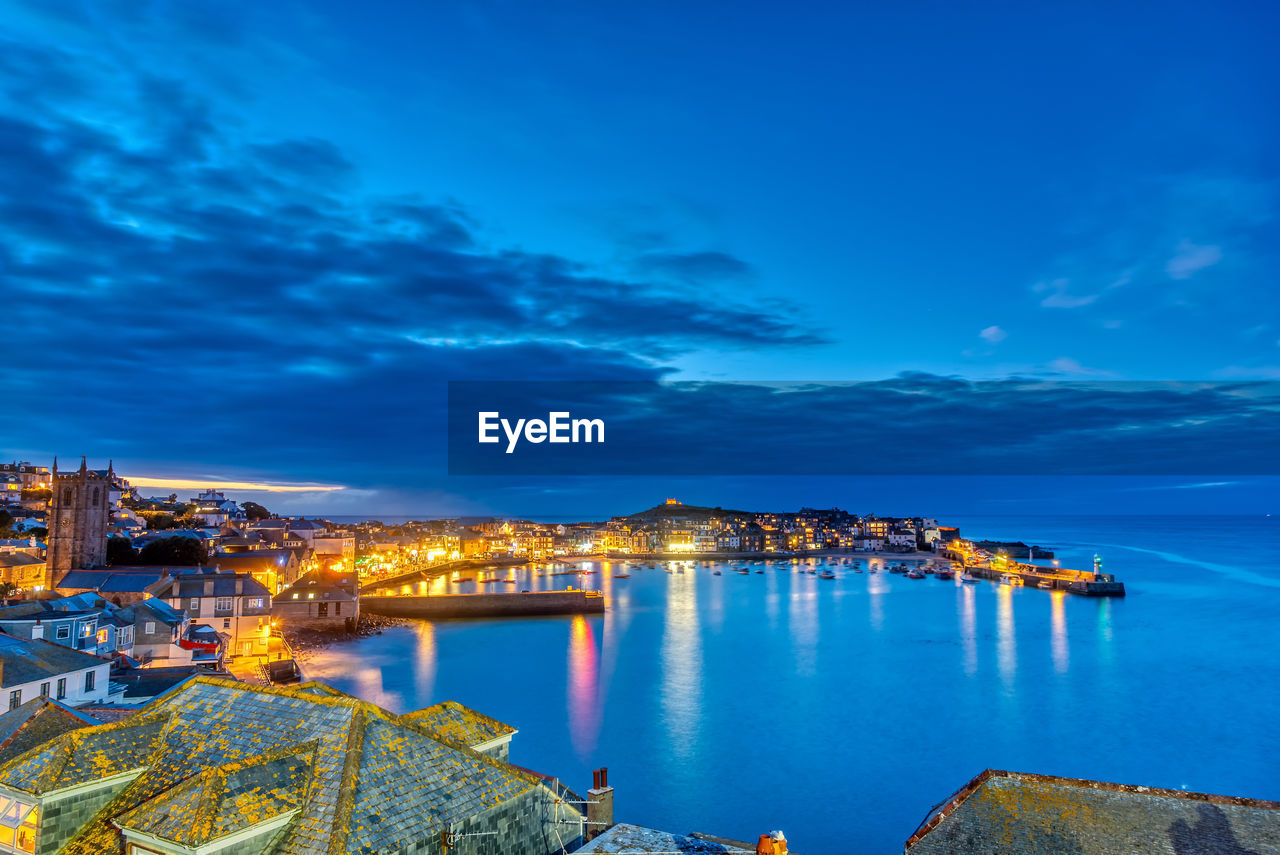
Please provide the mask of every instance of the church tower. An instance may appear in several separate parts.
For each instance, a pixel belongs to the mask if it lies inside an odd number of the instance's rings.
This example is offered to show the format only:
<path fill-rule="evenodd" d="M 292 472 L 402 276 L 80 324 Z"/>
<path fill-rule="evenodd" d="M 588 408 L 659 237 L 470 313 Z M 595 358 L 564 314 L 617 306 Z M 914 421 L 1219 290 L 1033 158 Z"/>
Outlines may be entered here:
<path fill-rule="evenodd" d="M 114 470 L 89 470 L 83 457 L 79 470 L 69 473 L 59 473 L 55 458 L 52 475 L 52 496 L 48 517 L 46 589 L 51 589 L 68 570 L 104 565 L 106 559 L 107 527 L 110 511 L 110 494 Z"/>

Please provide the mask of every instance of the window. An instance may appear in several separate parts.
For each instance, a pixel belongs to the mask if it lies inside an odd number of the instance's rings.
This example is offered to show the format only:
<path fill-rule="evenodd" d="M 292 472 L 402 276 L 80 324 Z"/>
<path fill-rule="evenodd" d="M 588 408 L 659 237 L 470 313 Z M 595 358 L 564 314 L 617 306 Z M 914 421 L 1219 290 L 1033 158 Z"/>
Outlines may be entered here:
<path fill-rule="evenodd" d="M 318 617 L 328 617 L 328 602 L 320 602 L 318 605 Z"/>
<path fill-rule="evenodd" d="M 64 640 L 70 638 L 70 627 L 65 625 L 56 627 L 56 639 Z"/>
<path fill-rule="evenodd" d="M 9 852 L 24 852 L 31 853 L 35 851 L 38 811 L 35 805 L 7 797 L 0 797 L 0 851 Z"/>
<path fill-rule="evenodd" d="M 21 689 L 10 691 L 9 708 L 11 710 L 18 708 L 21 704 L 21 699 L 22 693 Z"/>
<path fill-rule="evenodd" d="M 335 615 L 341 615 L 341 603 L 339 602 L 334 604 L 335 608 L 334 611 Z"/>
<path fill-rule="evenodd" d="M 144 632 L 149 635 L 154 634 L 155 632 L 155 622 L 146 622 L 144 625 Z"/>
<path fill-rule="evenodd" d="M 215 611 L 229 611 L 233 609 L 233 600 L 229 597 L 217 597 L 215 604 Z"/>
<path fill-rule="evenodd" d="M 43 698 L 48 698 L 50 695 L 50 691 L 51 685 L 49 682 L 41 683 L 40 690 L 40 696 Z"/>
<path fill-rule="evenodd" d="M 228 617 L 228 619 L 224 619 L 223 624 L 224 629 L 231 629 L 231 621 Z"/>
<path fill-rule="evenodd" d="M 193 612 L 198 612 L 200 605 L 198 598 L 191 598 L 190 603 L 189 610 Z"/>
<path fill-rule="evenodd" d="M 264 604 L 263 598 L 250 598 L 248 601 L 248 607 L 257 609 L 258 608 L 262 608 Z"/>
<path fill-rule="evenodd" d="M 100 644 L 106 644 L 109 640 L 109 631 L 106 627 L 98 631 L 97 636 L 97 642 Z"/>
<path fill-rule="evenodd" d="M 65 699 L 67 695 L 66 688 L 66 678 L 60 678 L 57 682 L 56 698 L 59 700 Z"/>
<path fill-rule="evenodd" d="M 96 673 L 95 671 L 88 671 L 85 675 L 85 680 L 84 689 L 86 693 L 93 691 L 95 685 Z"/>
<path fill-rule="evenodd" d="M 80 637 L 87 638 L 95 634 L 96 626 L 96 622 L 90 622 L 80 625 Z"/>

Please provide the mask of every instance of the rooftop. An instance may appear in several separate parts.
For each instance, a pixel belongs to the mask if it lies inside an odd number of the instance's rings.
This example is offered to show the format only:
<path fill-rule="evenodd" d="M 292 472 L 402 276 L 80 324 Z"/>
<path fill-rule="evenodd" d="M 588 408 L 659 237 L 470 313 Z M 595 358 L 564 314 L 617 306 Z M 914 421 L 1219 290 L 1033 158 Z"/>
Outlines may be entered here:
<path fill-rule="evenodd" d="M 69 855 L 117 851 L 121 840 L 115 824 L 188 846 L 210 841 L 247 826 L 277 820 L 289 826 L 265 851 L 273 853 L 377 853 L 435 836 L 449 826 L 542 785 L 537 776 L 454 743 L 421 722 L 398 716 L 315 682 L 287 688 L 243 684 L 197 675 L 121 722 L 76 731 L 0 766 L 0 785 L 36 795 L 132 771 L 137 772 L 61 851 Z"/>
<path fill-rule="evenodd" d="M 987 769 L 937 808 L 905 844 L 904 851 L 916 855 L 1000 855 L 1011 852 L 1032 855 L 1187 855 L 1191 853 L 1229 853 L 1233 855 L 1280 851 L 1280 802 L 1274 802 Z"/>
<path fill-rule="evenodd" d="M 470 747 L 482 745 L 495 739 L 517 733 L 516 728 L 453 701 L 446 701 L 403 715 L 403 719 L 425 726 L 447 740 Z"/>
<path fill-rule="evenodd" d="M 692 855 L 714 855 L 718 853 L 748 853 L 753 851 L 693 836 L 686 836 L 630 824 L 617 824 L 575 852 L 580 853 L 660 853 L 688 853 Z"/>
<path fill-rule="evenodd" d="M 108 660 L 41 639 L 35 640 L 18 639 L 11 636 L 0 634 L 0 689 L 6 689 L 105 664 Z"/>

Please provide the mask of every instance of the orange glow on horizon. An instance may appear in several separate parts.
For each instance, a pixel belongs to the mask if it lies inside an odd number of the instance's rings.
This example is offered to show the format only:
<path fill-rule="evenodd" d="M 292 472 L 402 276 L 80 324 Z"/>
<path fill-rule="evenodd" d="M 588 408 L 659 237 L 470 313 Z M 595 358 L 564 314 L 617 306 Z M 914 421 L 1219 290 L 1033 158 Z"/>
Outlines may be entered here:
<path fill-rule="evenodd" d="M 269 484 L 260 482 L 230 481 L 184 478 L 164 478 L 145 476 L 130 476 L 127 480 L 135 487 L 167 488 L 196 490 L 200 489 L 231 490 L 278 493 L 297 492 L 331 492 L 344 490 L 345 486 L 331 485 Z"/>

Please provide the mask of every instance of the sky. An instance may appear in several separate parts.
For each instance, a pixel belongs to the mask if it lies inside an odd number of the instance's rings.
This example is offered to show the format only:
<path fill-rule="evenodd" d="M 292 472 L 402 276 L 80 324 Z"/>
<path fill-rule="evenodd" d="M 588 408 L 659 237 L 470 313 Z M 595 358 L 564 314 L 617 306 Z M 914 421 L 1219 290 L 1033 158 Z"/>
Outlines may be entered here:
<path fill-rule="evenodd" d="M 722 3 L 275 3 L 0 0 L 0 293 L 11 333 L 6 387 L 18 417 L 5 420 L 0 447 L 15 459 L 113 461 L 128 477 L 307 489 L 235 492 L 287 512 L 602 515 L 649 506 L 673 491 L 712 505 L 819 506 L 948 512 L 1113 510 L 1271 512 L 1277 485 L 1268 465 L 1218 478 L 1190 459 L 1185 479 L 1109 466 L 1132 480 L 1085 487 L 1060 465 L 997 483 L 908 466 L 912 479 L 843 470 L 828 478 L 690 477 L 657 466 L 653 477 L 449 477 L 444 438 L 447 381 L 877 381 L 916 376 L 935 386 L 1003 380 L 1258 383 L 1280 379 L 1277 206 L 1280 62 L 1270 44 L 1280 10 L 1264 3 L 739 4 L 730 15 Z M 1218 426 L 1217 448 L 1250 446 L 1275 399 Z M 839 430 L 822 405 L 780 428 L 803 455 L 808 420 Z M 943 407 L 911 424 L 940 435 L 950 427 Z M 891 415 L 875 419 L 889 438 L 902 426 Z M 1140 394 L 1126 412 L 1150 412 Z"/>

